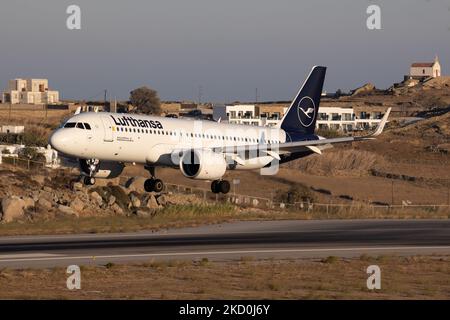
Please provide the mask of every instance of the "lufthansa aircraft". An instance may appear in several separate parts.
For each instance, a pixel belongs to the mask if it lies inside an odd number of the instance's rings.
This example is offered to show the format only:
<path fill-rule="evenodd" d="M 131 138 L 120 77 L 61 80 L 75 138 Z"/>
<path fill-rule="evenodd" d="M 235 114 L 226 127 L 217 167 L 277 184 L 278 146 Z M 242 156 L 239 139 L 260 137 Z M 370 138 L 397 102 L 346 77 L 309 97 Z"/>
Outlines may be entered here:
<path fill-rule="evenodd" d="M 314 134 L 321 95 L 327 67 L 315 66 L 277 127 L 262 127 L 246 125 L 237 125 L 207 121 L 167 118 L 154 116 L 100 112 L 90 112 L 75 114 L 50 136 L 50 144 L 56 150 L 70 157 L 79 159 L 80 169 L 86 185 L 95 184 L 95 178 L 113 178 L 120 175 L 126 163 L 142 163 L 152 176 L 145 181 L 144 190 L 159 192 L 164 188 L 163 182 L 155 177 L 155 167 L 160 166 L 178 167 L 184 176 L 194 179 L 212 180 L 211 189 L 214 193 L 227 193 L 230 189 L 230 183 L 222 178 L 227 170 L 244 170 L 259 169 L 276 174 L 277 164 L 286 162 L 316 153 L 320 154 L 332 144 L 372 139 L 381 134 L 389 116 L 390 108 L 385 114 L 376 130 L 371 135 L 362 137 L 344 137 L 327 139 Z"/>

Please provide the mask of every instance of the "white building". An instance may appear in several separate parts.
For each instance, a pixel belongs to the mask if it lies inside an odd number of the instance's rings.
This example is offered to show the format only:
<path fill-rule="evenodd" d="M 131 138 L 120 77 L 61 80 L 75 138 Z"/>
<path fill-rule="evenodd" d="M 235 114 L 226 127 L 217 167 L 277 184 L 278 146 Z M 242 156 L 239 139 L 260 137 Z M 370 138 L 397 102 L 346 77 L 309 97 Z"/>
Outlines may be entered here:
<path fill-rule="evenodd" d="M 409 77 L 413 79 L 420 79 L 422 80 L 428 78 L 433 78 L 440 77 L 441 75 L 441 66 L 438 58 L 437 55 L 434 61 L 435 62 L 421 62 L 413 63 L 410 68 L 410 70 Z"/>
<path fill-rule="evenodd" d="M 353 108 L 329 107 L 320 107 L 318 117 L 316 123 L 316 127 L 320 129 L 326 129 L 342 131 L 367 130 L 377 126 L 383 115 L 380 111 L 361 111 L 357 115 Z M 243 105 L 233 105 L 231 106 L 214 106 L 213 113 L 213 119 L 216 121 L 220 119 L 229 123 L 262 126 L 276 126 L 287 111 L 288 107 L 279 107 L 271 112 L 267 111 L 272 108 L 267 106 Z"/>
<path fill-rule="evenodd" d="M 273 126 L 277 124 L 287 110 L 287 107 L 277 108 L 272 108 L 275 109 L 271 112 L 267 112 L 268 108 L 263 106 L 249 105 L 230 105 L 226 106 L 214 106 L 213 111 L 213 119 L 217 121 L 219 118 L 223 121 L 233 124 L 238 124 L 262 126 Z"/>
<path fill-rule="evenodd" d="M 2 125 L 0 128 L 1 129 L 1 133 L 6 133 L 19 134 L 24 132 L 24 126 L 6 125 Z"/>
<path fill-rule="evenodd" d="M 331 107 L 320 107 L 318 117 L 316 123 L 316 127 L 320 129 L 327 129 L 341 131 L 367 130 L 376 127 L 382 119 L 383 115 L 381 112 L 375 111 L 368 112 L 366 111 L 362 111 L 357 114 L 353 108 Z"/>
<path fill-rule="evenodd" d="M 49 90 L 48 83 L 48 79 L 22 79 L 18 78 L 9 81 L 8 86 L 8 90 L 5 91 L 2 96 L 2 103 L 21 104 L 54 104 L 59 103 L 59 91 Z"/>

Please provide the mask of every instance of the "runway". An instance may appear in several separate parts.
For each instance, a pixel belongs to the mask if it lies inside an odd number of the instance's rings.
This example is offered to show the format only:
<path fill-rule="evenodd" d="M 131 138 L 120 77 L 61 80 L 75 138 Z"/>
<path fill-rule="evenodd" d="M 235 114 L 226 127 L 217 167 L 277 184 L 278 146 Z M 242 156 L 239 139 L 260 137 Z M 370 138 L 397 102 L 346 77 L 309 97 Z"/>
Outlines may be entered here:
<path fill-rule="evenodd" d="M 262 221 L 238 222 L 192 228 L 176 229 L 158 232 L 146 232 L 111 234 L 98 234 L 0 237 L 0 267 L 23 268 L 66 266 L 73 264 L 82 265 L 105 264 L 109 262 L 116 263 L 139 262 L 155 260 L 169 260 L 202 259 L 225 261 L 250 257 L 257 259 L 319 258 L 328 256 L 355 257 L 365 254 L 374 256 L 383 255 L 450 254 L 450 220 L 350 220 L 292 221 Z"/>

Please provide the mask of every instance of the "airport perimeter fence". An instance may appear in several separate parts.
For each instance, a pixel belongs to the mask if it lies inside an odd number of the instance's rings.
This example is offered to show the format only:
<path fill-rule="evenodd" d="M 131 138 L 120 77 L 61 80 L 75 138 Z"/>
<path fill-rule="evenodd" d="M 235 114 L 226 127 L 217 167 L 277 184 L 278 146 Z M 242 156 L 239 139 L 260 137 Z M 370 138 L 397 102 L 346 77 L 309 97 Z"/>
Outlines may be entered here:
<path fill-rule="evenodd" d="M 288 203 L 278 202 L 268 198 L 237 194 L 216 194 L 207 189 L 175 184 L 165 184 L 165 191 L 170 192 L 195 195 L 201 198 L 205 201 L 212 202 L 231 203 L 242 207 L 284 211 L 303 211 L 309 213 L 320 212 L 326 215 L 335 216 L 343 213 L 347 214 L 365 212 L 372 213 L 373 215 L 380 214 L 388 214 L 394 212 L 407 212 L 413 214 L 416 212 L 424 212 L 450 214 L 450 204 L 405 205 L 380 205 L 366 204 L 358 202 L 348 203 L 330 203 L 300 202 Z"/>
<path fill-rule="evenodd" d="M 31 170 L 38 170 L 45 169 L 47 166 L 46 162 L 40 161 L 35 161 L 30 159 L 4 155 L 0 155 L 0 163 L 4 164 L 8 164 L 13 166 L 16 167 L 20 167 L 24 169 Z"/>

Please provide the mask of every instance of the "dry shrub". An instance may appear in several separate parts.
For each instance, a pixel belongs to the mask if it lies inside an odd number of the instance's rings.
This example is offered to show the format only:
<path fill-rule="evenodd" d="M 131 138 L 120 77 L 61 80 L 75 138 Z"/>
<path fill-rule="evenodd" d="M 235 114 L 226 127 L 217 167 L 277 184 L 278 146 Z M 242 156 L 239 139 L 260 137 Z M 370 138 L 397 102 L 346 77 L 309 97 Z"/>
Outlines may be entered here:
<path fill-rule="evenodd" d="M 51 133 L 50 129 L 43 128 L 42 126 L 33 125 L 25 126 L 25 130 L 22 136 L 23 143 L 28 146 L 40 146 L 45 147 L 48 143 L 48 139 Z"/>
<path fill-rule="evenodd" d="M 355 176 L 368 175 L 369 170 L 384 163 L 383 157 L 372 152 L 357 150 L 348 149 L 344 150 L 338 150 L 331 152 L 326 152 L 321 155 L 314 155 L 293 161 L 287 164 L 287 167 L 300 170 L 306 173 L 318 175 L 336 175 Z"/>

